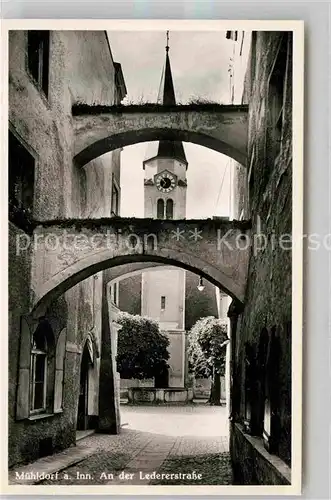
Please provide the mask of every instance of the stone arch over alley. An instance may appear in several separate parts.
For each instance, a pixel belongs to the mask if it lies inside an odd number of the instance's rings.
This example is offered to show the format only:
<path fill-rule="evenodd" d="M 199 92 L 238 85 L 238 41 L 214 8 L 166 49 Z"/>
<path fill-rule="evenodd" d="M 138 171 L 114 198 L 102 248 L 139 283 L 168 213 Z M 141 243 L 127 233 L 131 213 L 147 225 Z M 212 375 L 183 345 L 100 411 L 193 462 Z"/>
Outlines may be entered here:
<path fill-rule="evenodd" d="M 32 274 L 33 290 L 33 300 L 31 305 L 34 315 L 40 316 L 51 302 L 77 283 L 104 269 L 134 262 L 153 262 L 176 266 L 199 274 L 242 303 L 244 298 L 249 256 L 249 222 L 209 220 L 160 221 L 143 219 L 101 219 L 90 221 L 79 220 L 59 222 L 55 221 L 39 225 L 34 231 L 30 244 L 34 245 L 33 252 L 34 261 Z M 44 262 L 44 266 L 40 267 L 39 262 Z"/>
<path fill-rule="evenodd" d="M 137 143 L 160 140 L 174 140 L 193 143 L 204 146 L 224 154 L 245 166 L 247 151 L 247 121 L 248 107 L 241 105 L 176 105 L 166 109 L 162 106 L 153 105 L 108 107 L 98 106 L 77 105 L 73 107 L 74 137 L 74 157 L 77 165 L 82 166 L 106 152 Z"/>

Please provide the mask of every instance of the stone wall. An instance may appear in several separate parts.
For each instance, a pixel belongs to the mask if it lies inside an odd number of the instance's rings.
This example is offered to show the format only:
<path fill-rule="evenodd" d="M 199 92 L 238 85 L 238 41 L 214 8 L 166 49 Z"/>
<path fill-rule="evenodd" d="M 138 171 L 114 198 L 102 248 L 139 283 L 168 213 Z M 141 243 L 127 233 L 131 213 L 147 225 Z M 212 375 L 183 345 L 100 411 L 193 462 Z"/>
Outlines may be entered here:
<path fill-rule="evenodd" d="M 38 220 L 88 216 L 93 217 L 110 216 L 112 174 L 114 170 L 119 183 L 119 152 L 115 151 L 93 161 L 83 169 L 78 169 L 73 162 L 73 136 L 71 106 L 78 102 L 110 105 L 114 103 L 114 67 L 105 32 L 50 31 L 49 69 L 49 91 L 47 97 L 38 87 L 27 69 L 27 31 L 11 31 L 9 37 L 9 128 L 35 159 L 35 173 L 33 217 Z M 9 225 L 9 357 L 9 466 L 35 459 L 40 455 L 40 445 L 48 439 L 48 450 L 55 451 L 75 443 L 81 353 L 88 334 L 92 334 L 100 349 L 102 273 L 77 285 L 51 305 L 52 312 L 66 328 L 66 345 L 62 412 L 42 418 L 17 420 L 16 405 L 21 334 L 21 317 L 29 312 L 34 296 L 30 296 L 31 284 L 31 267 L 30 254 L 26 252 L 16 256 L 16 236 L 24 233 L 14 224 Z M 98 379 L 99 363 L 96 359 L 89 385 L 90 389 L 88 411 L 92 419 L 98 414 Z M 58 334 L 54 330 L 55 342 Z"/>
<path fill-rule="evenodd" d="M 233 479 L 235 485 L 286 485 L 291 484 L 291 470 L 282 460 L 274 455 L 269 454 L 265 448 L 261 439 L 259 438 L 245 435 L 240 425 L 236 424 L 231 427 L 230 449 L 233 467 Z"/>
<path fill-rule="evenodd" d="M 120 397 L 124 399 L 128 399 L 128 390 L 131 388 L 154 388 L 155 386 L 155 382 L 154 378 L 148 379 L 139 380 L 137 379 L 126 379 L 120 378 Z"/>
<path fill-rule="evenodd" d="M 282 46 L 281 33 L 265 32 L 253 33 L 250 63 L 247 70 L 244 95 L 249 105 L 249 135 L 247 172 L 249 193 L 249 209 L 252 220 L 252 239 L 258 235 L 264 234 L 265 240 L 265 248 L 260 250 L 253 246 L 250 259 L 244 311 L 239 318 L 235 359 L 235 387 L 241 387 L 234 402 L 238 420 L 244 422 L 247 418 L 246 407 L 251 405 L 250 427 L 254 435 L 262 435 L 264 417 L 264 402 L 263 393 L 267 395 L 270 383 L 271 397 L 274 401 L 275 423 L 277 420 L 277 433 L 275 453 L 289 465 L 291 461 L 291 259 L 291 251 L 280 247 L 281 236 L 292 233 L 292 128 L 292 83 L 291 64 L 292 45 L 290 33 Z M 282 120 L 275 123 L 273 119 L 273 89 L 270 87 L 275 70 L 280 47 L 284 47 L 284 53 L 281 59 L 285 64 L 285 70 L 279 74 L 284 76 L 284 87 L 281 102 L 283 106 Z M 236 470 L 247 476 L 248 471 L 244 472 L 244 467 L 250 467 L 250 473 L 253 474 L 254 460 L 245 465 L 243 459 L 235 451 L 237 446 L 244 446 L 241 441 L 232 447 Z M 274 339 L 278 346 L 277 354 L 278 358 L 272 379 L 266 375 L 274 346 L 269 339 Z M 269 354 L 263 352 L 263 334 L 268 341 Z M 250 379 L 247 361 L 255 371 Z M 262 401 L 254 398 L 254 394 L 262 394 Z M 270 484 L 269 479 L 264 477 L 263 484 Z M 278 143 L 276 129 L 281 130 Z M 248 394 L 247 385 L 249 383 L 252 396 Z M 277 86 L 281 80 L 278 74 Z M 240 439 L 234 435 L 233 440 Z"/>

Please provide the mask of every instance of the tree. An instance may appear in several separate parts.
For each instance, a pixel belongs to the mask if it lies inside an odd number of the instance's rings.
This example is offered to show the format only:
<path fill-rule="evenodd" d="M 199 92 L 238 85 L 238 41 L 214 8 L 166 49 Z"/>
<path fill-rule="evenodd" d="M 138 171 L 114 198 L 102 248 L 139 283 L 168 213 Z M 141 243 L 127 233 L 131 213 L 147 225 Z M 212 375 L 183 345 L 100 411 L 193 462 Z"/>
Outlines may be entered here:
<path fill-rule="evenodd" d="M 214 405 L 219 405 L 221 393 L 220 378 L 225 372 L 225 366 L 226 346 L 229 340 L 227 334 L 227 326 L 214 317 L 210 317 L 200 318 L 191 329 L 188 336 L 188 352 L 189 366 L 196 376 L 203 378 L 212 377 L 212 384 L 209 402 Z"/>
<path fill-rule="evenodd" d="M 160 332 L 158 323 L 154 320 L 137 315 L 133 315 L 123 312 L 119 314 L 117 321 L 122 327 L 119 331 L 118 336 L 117 369 L 122 378 L 130 379 L 135 378 L 140 380 L 150 378 L 157 377 L 168 369 L 167 359 L 169 359 L 169 354 L 167 348 L 169 344 L 168 338 Z"/>

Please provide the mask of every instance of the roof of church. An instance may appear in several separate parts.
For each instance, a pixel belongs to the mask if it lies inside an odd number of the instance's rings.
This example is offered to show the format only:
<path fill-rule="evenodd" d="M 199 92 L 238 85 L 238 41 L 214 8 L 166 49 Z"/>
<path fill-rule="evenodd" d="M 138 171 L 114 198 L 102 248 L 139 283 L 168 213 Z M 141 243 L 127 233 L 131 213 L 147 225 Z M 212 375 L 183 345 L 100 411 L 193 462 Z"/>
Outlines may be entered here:
<path fill-rule="evenodd" d="M 166 49 L 166 59 L 164 68 L 162 73 L 157 103 L 166 106 L 176 105 L 176 100 L 169 55 L 169 47 L 167 44 Z M 183 145 L 181 141 L 162 140 L 159 141 L 156 154 L 153 155 L 146 158 L 145 161 L 159 157 L 166 158 L 173 158 L 183 162 L 187 165 L 187 161 Z"/>

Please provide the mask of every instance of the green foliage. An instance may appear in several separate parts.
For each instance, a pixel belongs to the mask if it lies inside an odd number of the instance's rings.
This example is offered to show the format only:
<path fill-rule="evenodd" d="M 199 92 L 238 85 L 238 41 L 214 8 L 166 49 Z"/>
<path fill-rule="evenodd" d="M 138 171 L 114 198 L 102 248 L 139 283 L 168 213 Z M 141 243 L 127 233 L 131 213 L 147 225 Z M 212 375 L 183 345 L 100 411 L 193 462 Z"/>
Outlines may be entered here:
<path fill-rule="evenodd" d="M 198 96 L 193 96 L 188 100 L 188 104 L 193 105 L 209 105 L 218 106 L 222 104 L 222 103 L 209 99 L 204 97 Z"/>
<path fill-rule="evenodd" d="M 213 372 L 224 376 L 225 370 L 226 340 L 228 342 L 227 330 L 227 326 L 214 317 L 210 316 L 198 320 L 189 332 L 188 339 L 188 354 L 190 370 L 194 372 L 196 377 L 206 378 L 211 376 Z"/>
<path fill-rule="evenodd" d="M 168 338 L 160 332 L 158 323 L 151 319 L 123 312 L 119 314 L 117 322 L 122 325 L 122 329 L 118 333 L 117 369 L 122 378 L 136 378 L 141 380 L 155 377 L 166 368 L 168 367 L 167 360 L 169 356 L 167 348 L 169 344 Z"/>

